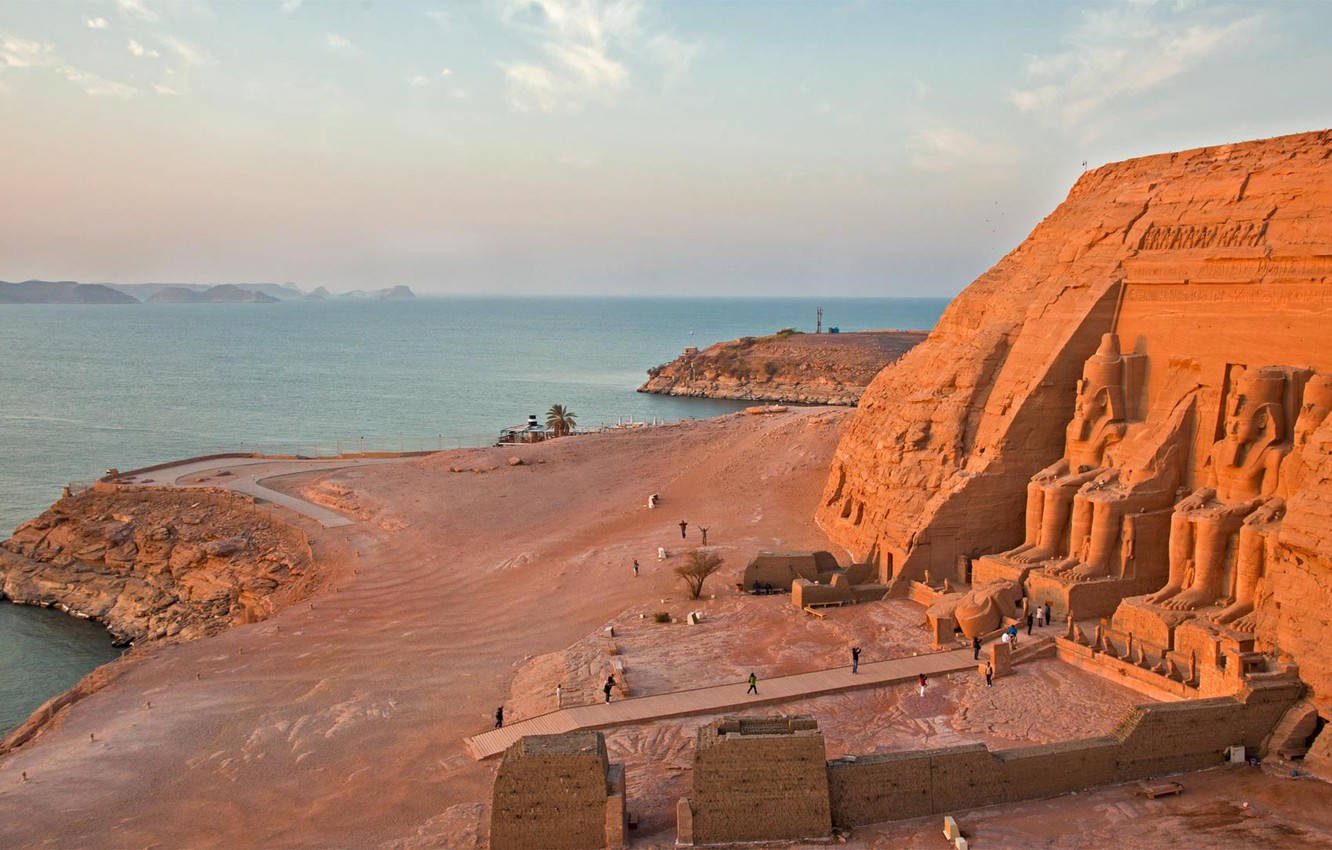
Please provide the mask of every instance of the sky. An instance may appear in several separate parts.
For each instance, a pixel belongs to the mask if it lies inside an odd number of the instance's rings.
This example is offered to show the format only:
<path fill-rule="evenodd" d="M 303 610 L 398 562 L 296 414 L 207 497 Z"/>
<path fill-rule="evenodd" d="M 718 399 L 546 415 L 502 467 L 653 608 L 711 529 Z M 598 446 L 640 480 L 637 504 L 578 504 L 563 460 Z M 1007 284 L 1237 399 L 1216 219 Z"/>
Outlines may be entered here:
<path fill-rule="evenodd" d="M 283 282 L 341 290 L 408 284 L 419 293 L 515 294 L 952 296 L 1013 247 L 1062 199 L 1083 169 L 1127 157 L 1332 127 L 1332 2 L 1281 3 L 1124 0 L 1117 2 L 691 2 L 687 0 L 0 0 L 0 280 Z"/>

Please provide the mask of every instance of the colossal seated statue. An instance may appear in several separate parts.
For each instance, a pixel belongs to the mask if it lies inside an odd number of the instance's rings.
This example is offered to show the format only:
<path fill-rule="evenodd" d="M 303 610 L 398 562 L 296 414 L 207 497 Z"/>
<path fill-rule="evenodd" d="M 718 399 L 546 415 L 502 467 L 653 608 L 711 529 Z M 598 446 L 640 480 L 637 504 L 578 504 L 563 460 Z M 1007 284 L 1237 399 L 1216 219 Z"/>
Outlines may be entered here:
<path fill-rule="evenodd" d="M 1255 627 L 1254 614 L 1261 580 L 1265 573 L 1268 544 L 1277 532 L 1285 509 L 1285 499 L 1297 493 L 1302 485 L 1307 465 L 1306 453 L 1312 436 L 1332 412 L 1332 375 L 1318 374 L 1313 376 L 1305 386 L 1300 410 L 1294 426 L 1292 451 L 1281 461 L 1277 488 L 1279 495 L 1268 500 L 1245 519 L 1240 529 L 1236 554 L 1234 602 L 1210 617 L 1213 622 L 1227 625 L 1236 631 L 1252 633 Z"/>
<path fill-rule="evenodd" d="M 1125 357 L 1121 355 L 1117 335 L 1105 334 L 1096 353 L 1085 362 L 1082 379 L 1078 383 L 1074 414 L 1066 429 L 1065 451 L 1060 459 L 1034 476 L 1028 484 L 1025 539 L 1021 546 L 1001 554 L 998 558 L 1021 564 L 1033 564 L 1065 554 L 1070 511 L 1078 488 L 1104 472 L 1103 459 L 1107 448 L 1122 439 L 1126 429 L 1128 416 L 1125 387 L 1127 374 Z"/>
<path fill-rule="evenodd" d="M 1209 605 L 1228 595 L 1225 585 L 1227 551 L 1230 541 L 1240 530 L 1246 518 L 1277 493 L 1281 463 L 1292 449 L 1284 404 L 1292 374 L 1277 367 L 1240 370 L 1225 405 L 1224 436 L 1212 446 L 1204 470 L 1206 484 L 1176 505 L 1172 515 L 1169 545 L 1169 576 L 1166 586 L 1144 601 L 1174 610 L 1187 611 Z"/>
<path fill-rule="evenodd" d="M 1106 452 L 1106 467 L 1096 478 L 1082 486 L 1075 496 L 1069 539 L 1069 557 L 1047 567 L 1047 573 L 1076 581 L 1086 581 L 1107 577 L 1120 577 L 1117 569 L 1135 558 L 1135 525 L 1123 521 L 1126 516 L 1168 509 L 1174 501 L 1184 463 L 1184 440 L 1192 421 L 1195 393 L 1190 389 L 1174 406 L 1164 423 L 1158 426 L 1141 426 L 1127 439 Z"/>

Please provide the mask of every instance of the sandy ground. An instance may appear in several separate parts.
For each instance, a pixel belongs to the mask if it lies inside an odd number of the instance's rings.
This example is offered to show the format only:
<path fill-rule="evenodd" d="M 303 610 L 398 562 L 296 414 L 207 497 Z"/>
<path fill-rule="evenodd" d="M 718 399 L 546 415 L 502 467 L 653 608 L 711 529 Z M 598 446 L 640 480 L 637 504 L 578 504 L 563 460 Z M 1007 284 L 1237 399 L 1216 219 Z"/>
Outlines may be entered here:
<path fill-rule="evenodd" d="M 761 547 L 813 548 L 826 545 L 811 518 L 846 411 L 798 410 L 776 416 L 743 416 L 559 441 L 532 447 L 463 451 L 319 476 L 339 486 L 322 492 L 356 500 L 360 523 L 314 532 L 317 556 L 334 579 L 327 591 L 260 624 L 239 627 L 214 638 L 137 655 L 110 685 L 75 705 L 59 724 L 0 763 L 0 846 L 322 847 L 405 844 L 466 846 L 489 792 L 494 763 L 474 763 L 464 752 L 462 736 L 486 729 L 523 660 L 569 647 L 627 609 L 683 600 L 676 578 L 659 568 L 632 580 L 631 559 L 654 565 L 658 545 L 679 551 L 679 519 L 709 526 L 709 538 L 737 569 Z M 294 493 L 319 485 L 297 479 L 264 483 Z M 650 492 L 661 494 L 661 508 L 644 508 Z M 530 463 L 509 467 L 506 457 L 521 454 Z"/>
<path fill-rule="evenodd" d="M 267 620 L 188 644 L 138 651 L 119 663 L 118 676 L 0 764 L 0 847 L 475 847 L 485 843 L 494 762 L 474 763 L 463 750 L 462 737 L 489 728 L 497 704 L 514 720 L 553 709 L 555 683 L 564 683 L 568 701 L 586 700 L 609 666 L 604 625 L 616 627 L 615 648 L 634 695 L 737 680 L 753 669 L 762 677 L 848 664 L 848 646 L 859 642 L 868 660 L 923 651 L 927 643 L 920 607 L 904 601 L 860 605 L 812 619 L 779 597 L 739 597 L 731 585 L 758 549 L 826 547 L 811 518 L 846 411 L 795 410 L 782 415 L 728 418 L 500 450 L 466 450 L 337 472 L 266 477 L 262 484 L 353 515 L 353 526 L 311 530 L 317 560 L 329 578 L 326 591 Z M 813 713 L 827 736 L 829 755 L 978 741 L 1000 747 L 1105 733 L 1141 695 L 1054 661 L 1040 661 L 987 689 L 974 674 L 939 677 L 921 698 L 912 687 L 887 687 L 791 702 L 764 711 Z M 1123 788 L 972 813 L 963 822 L 979 846 L 1127 846 L 1168 835 L 1184 846 L 1234 846 L 1279 835 L 1282 823 L 1310 820 L 1289 836 L 1320 847 L 1322 820 L 1300 816 L 1306 806 L 1332 803 L 1332 787 L 1241 773 L 1200 779 L 1180 801 L 1137 803 Z M 613 758 L 626 763 L 631 808 L 642 818 L 634 846 L 671 846 L 674 800 L 687 792 L 694 733 L 706 716 L 614 729 L 606 735 Z M 688 601 L 670 569 L 703 524 L 726 565 L 701 601 Z M 858 830 L 853 845 L 943 847 L 935 819 Z M 659 610 L 704 613 L 701 626 L 651 621 Z M 651 491 L 663 497 L 657 511 L 643 506 Z M 656 547 L 667 546 L 673 559 L 659 564 Z M 680 540 L 680 519 L 690 521 L 689 541 Z M 1242 796 L 1253 808 L 1225 807 Z"/>

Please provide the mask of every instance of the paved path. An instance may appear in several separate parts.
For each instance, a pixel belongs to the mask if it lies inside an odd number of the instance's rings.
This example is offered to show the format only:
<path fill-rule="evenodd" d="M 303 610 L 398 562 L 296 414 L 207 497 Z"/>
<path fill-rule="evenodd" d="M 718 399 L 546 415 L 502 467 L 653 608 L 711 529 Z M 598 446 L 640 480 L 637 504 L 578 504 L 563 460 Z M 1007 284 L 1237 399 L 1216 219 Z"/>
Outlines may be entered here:
<path fill-rule="evenodd" d="M 247 494 L 264 501 L 281 505 L 313 519 L 325 527 L 349 526 L 355 521 L 336 512 L 296 497 L 263 486 L 262 481 L 291 473 L 324 471 L 398 461 L 402 458 L 332 458 L 301 460 L 278 460 L 259 458 L 215 458 L 210 460 L 190 461 L 150 471 L 123 480 L 132 483 L 143 483 L 150 480 L 155 484 L 182 487 L 220 487 Z M 181 483 L 183 479 L 227 470 L 233 475 L 187 484 Z"/>
<path fill-rule="evenodd" d="M 912 681 L 922 672 L 929 676 L 976 669 L 971 648 L 861 664 L 855 676 L 845 667 L 759 680 L 757 696 L 746 694 L 747 684 L 743 682 L 569 708 L 521 721 L 465 739 L 473 758 L 480 760 L 499 754 L 523 735 L 549 734 L 630 724 L 685 715 L 714 713 L 868 687 Z"/>

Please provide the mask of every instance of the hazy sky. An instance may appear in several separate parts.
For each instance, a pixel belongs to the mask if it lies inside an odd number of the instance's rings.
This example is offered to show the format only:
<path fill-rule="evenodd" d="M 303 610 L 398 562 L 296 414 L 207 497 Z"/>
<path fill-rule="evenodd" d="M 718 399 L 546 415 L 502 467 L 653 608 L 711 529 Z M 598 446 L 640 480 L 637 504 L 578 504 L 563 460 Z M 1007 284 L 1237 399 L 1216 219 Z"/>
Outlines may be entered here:
<path fill-rule="evenodd" d="M 288 281 L 340 289 L 408 283 L 420 292 L 952 295 L 1014 245 L 1063 197 L 1083 167 L 1137 155 L 1332 126 L 1332 3 L 1117 2 L 1080 6 L 1062 3 L 658 2 L 651 0 L 481 0 L 477 2 L 273 0 L 0 0 L 0 279 L 55 278 L 120 281 Z"/>

